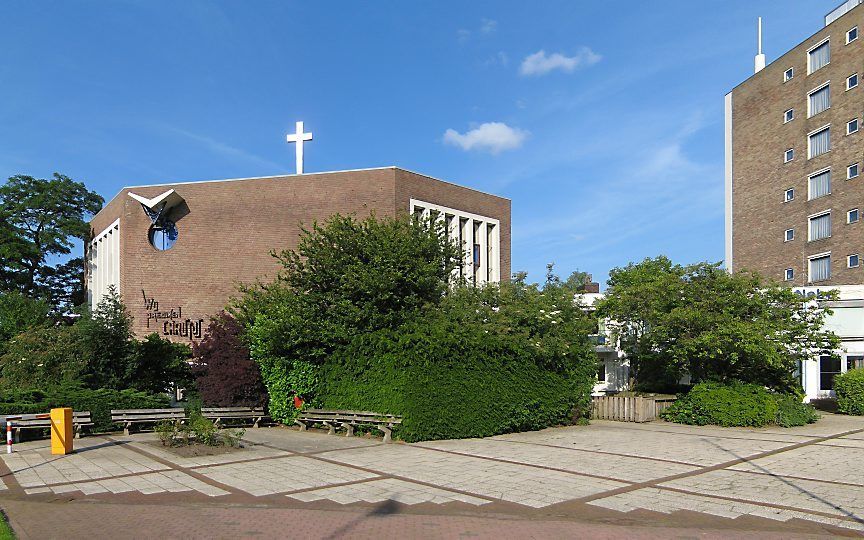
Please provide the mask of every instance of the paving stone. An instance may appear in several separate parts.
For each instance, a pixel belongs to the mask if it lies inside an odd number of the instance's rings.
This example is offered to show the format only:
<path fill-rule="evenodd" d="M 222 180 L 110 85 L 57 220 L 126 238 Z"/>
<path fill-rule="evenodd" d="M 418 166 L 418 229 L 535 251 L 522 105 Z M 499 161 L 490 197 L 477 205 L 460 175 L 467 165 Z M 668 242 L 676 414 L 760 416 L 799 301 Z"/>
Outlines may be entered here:
<path fill-rule="evenodd" d="M 115 478 L 38 488 L 58 494 L 80 491 L 86 495 L 105 493 L 115 493 L 138 492 L 144 494 L 171 492 L 183 492 L 196 491 L 213 497 L 229 494 L 226 491 L 210 485 L 179 471 L 148 473 L 133 477 Z"/>
<path fill-rule="evenodd" d="M 330 500 L 344 504 L 359 502 L 378 503 L 389 500 L 409 505 L 430 502 L 437 504 L 452 502 L 461 502 L 474 505 L 486 504 L 490 501 L 446 490 L 413 483 L 397 479 L 385 478 L 344 486 L 307 491 L 288 495 L 288 497 L 303 501 Z"/>
<path fill-rule="evenodd" d="M 544 467 L 551 467 L 580 473 L 598 475 L 626 481 L 641 482 L 686 472 L 697 470 L 695 466 L 664 462 L 645 458 L 625 456 L 613 456 L 561 447 L 552 447 L 495 439 L 468 439 L 427 442 L 418 444 L 425 448 L 434 448 L 482 457 L 501 459 Z"/>
<path fill-rule="evenodd" d="M 256 496 L 267 495 L 362 480 L 376 477 L 377 475 L 352 468 L 333 464 L 302 456 L 287 457 L 214 466 L 197 469 L 197 472 L 223 484 L 231 486 Z"/>
<path fill-rule="evenodd" d="M 329 459 L 439 486 L 517 503 L 533 507 L 542 507 L 572 499 L 578 498 L 627 485 L 616 481 L 600 479 L 516 464 L 498 462 L 475 457 L 454 455 L 407 445 L 388 445 L 376 447 L 328 452 L 322 455 Z"/>
<path fill-rule="evenodd" d="M 816 515 L 804 512 L 769 507 L 743 502 L 732 502 L 707 496 L 674 492 L 657 488 L 645 488 L 592 501 L 587 504 L 623 512 L 629 512 L 638 509 L 667 513 L 686 510 L 704 513 L 733 519 L 746 515 L 750 515 L 780 521 L 787 521 L 791 519 L 799 519 L 818 522 L 845 528 L 864 531 L 864 523 L 855 521 Z"/>
<path fill-rule="evenodd" d="M 864 491 L 861 487 L 840 485 L 812 480 L 791 479 L 766 475 L 751 474 L 730 470 L 717 470 L 691 477 L 674 480 L 660 485 L 682 489 L 706 495 L 716 495 L 741 499 L 748 501 L 776 504 L 864 520 Z M 860 464 L 858 470 L 864 469 L 864 464 Z"/>

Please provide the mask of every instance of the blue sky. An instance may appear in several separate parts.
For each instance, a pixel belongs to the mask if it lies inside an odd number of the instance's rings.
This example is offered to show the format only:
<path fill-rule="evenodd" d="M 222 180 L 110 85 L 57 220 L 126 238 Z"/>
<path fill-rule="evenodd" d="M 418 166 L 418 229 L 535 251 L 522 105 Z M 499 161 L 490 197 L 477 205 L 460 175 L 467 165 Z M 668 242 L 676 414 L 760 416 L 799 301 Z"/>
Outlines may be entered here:
<path fill-rule="evenodd" d="M 19 174 L 48 177 L 54 170 L 83 181 L 109 200 L 124 185 L 270 175 L 294 172 L 294 148 L 284 140 L 296 120 L 304 120 L 316 139 L 305 147 L 307 172 L 395 165 L 507 197 L 513 200 L 513 267 L 540 281 L 547 262 L 554 262 L 562 276 L 578 268 L 605 282 L 608 269 L 662 253 L 681 263 L 723 259 L 723 95 L 752 73 L 756 16 L 764 17 L 764 46 L 769 62 L 822 27 L 822 16 L 841 2 L 836 0 L 562 2 L 208 2 L 117 1 L 11 2 L 0 3 L 0 179 Z"/>

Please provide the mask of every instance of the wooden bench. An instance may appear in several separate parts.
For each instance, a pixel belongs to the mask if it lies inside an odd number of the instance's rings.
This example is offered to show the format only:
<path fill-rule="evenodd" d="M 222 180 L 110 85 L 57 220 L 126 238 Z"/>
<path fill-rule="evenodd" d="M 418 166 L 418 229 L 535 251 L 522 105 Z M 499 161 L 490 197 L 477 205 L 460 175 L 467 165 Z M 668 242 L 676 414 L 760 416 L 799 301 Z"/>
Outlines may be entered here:
<path fill-rule="evenodd" d="M 12 422 L 14 434 L 14 439 L 15 443 L 20 443 L 21 431 L 27 429 L 50 429 L 50 418 L 32 418 L 36 415 L 31 414 L 15 415 L 6 415 L 13 418 Z M 93 424 L 90 411 L 83 411 L 81 412 L 73 411 L 73 429 L 75 439 L 80 438 L 83 428 L 92 426 Z M 3 416 L 0 424 L 5 426 L 6 422 L 6 416 Z M 13 419 L 17 416 L 23 416 L 23 419 Z"/>
<path fill-rule="evenodd" d="M 163 409 L 140 409 L 118 410 L 111 410 L 111 417 L 112 423 L 122 423 L 124 426 L 124 435 L 129 435 L 131 427 L 135 424 L 150 424 L 170 420 L 181 423 L 187 420 L 186 413 L 183 408 L 167 408 Z"/>
<path fill-rule="evenodd" d="M 243 420 L 247 419 L 253 421 L 253 427 L 258 428 L 261 421 L 271 418 L 265 412 L 263 407 L 202 407 L 201 412 L 203 417 L 213 420 L 216 426 L 220 426 L 223 420 Z"/>
<path fill-rule="evenodd" d="M 402 423 L 402 418 L 395 415 L 364 411 L 340 410 L 309 409 L 302 412 L 295 421 L 300 427 L 300 431 L 305 431 L 310 425 L 318 423 L 325 425 L 329 428 L 328 434 L 334 435 L 337 427 L 345 427 L 347 436 L 353 436 L 355 425 L 370 425 L 384 433 L 383 442 L 392 442 L 391 432 L 394 426 Z"/>

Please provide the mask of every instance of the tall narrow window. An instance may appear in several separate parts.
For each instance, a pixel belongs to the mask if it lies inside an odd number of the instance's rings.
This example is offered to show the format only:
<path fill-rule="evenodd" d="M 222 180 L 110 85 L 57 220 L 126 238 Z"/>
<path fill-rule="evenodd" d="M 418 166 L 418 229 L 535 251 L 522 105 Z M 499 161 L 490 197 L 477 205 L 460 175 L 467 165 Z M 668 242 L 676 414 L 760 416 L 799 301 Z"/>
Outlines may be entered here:
<path fill-rule="evenodd" d="M 847 257 L 847 267 L 850 268 L 856 268 L 860 266 L 860 259 L 858 254 L 852 254 Z"/>
<path fill-rule="evenodd" d="M 794 77 L 794 68 L 791 67 L 785 71 L 784 74 L 784 82 L 786 82 L 790 80 Z"/>
<path fill-rule="evenodd" d="M 791 189 L 787 189 L 784 193 L 784 202 L 789 202 L 793 200 L 794 200 L 794 188 L 789 188 Z"/>
<path fill-rule="evenodd" d="M 831 259 L 830 254 L 828 255 L 814 257 L 809 260 L 809 281 L 812 282 L 824 281 L 830 279 L 831 275 L 830 268 L 830 261 Z"/>
<path fill-rule="evenodd" d="M 860 164 L 856 163 L 847 167 L 847 179 L 850 179 L 855 178 L 859 176 L 859 165 Z"/>
<path fill-rule="evenodd" d="M 789 148 L 791 149 L 787 149 L 784 153 L 784 163 L 786 163 L 791 162 L 794 158 L 794 149 Z"/>
<path fill-rule="evenodd" d="M 784 123 L 788 123 L 794 119 L 794 109 L 790 109 L 784 112 Z"/>
<path fill-rule="evenodd" d="M 812 158 L 830 151 L 830 127 L 825 128 L 820 130 L 809 135 L 808 140 L 808 158 Z"/>
<path fill-rule="evenodd" d="M 812 73 L 830 63 L 830 41 L 826 41 L 808 52 L 808 73 Z"/>
<path fill-rule="evenodd" d="M 846 44 L 848 44 L 858 39 L 858 27 L 856 26 L 849 30 L 846 34 Z"/>
<path fill-rule="evenodd" d="M 814 241 L 830 237 L 832 232 L 831 227 L 831 215 L 830 212 L 821 215 L 809 218 L 809 240 Z"/>
<path fill-rule="evenodd" d="M 825 171 L 814 175 L 809 178 L 809 198 L 810 200 L 825 196 L 830 194 L 831 186 L 831 177 L 830 170 Z"/>
<path fill-rule="evenodd" d="M 784 273 L 784 277 L 786 281 L 792 281 L 794 278 L 794 269 L 792 268 L 787 268 Z"/>
<path fill-rule="evenodd" d="M 849 90 L 858 86 L 858 75 L 857 73 L 848 77 L 846 81 L 846 89 Z"/>
<path fill-rule="evenodd" d="M 859 213 L 859 209 L 855 209 L 849 210 L 847 213 L 847 223 L 850 224 L 856 223 L 858 222 L 860 218 Z"/>
<path fill-rule="evenodd" d="M 859 123 L 857 118 L 847 122 L 847 135 L 855 133 L 857 133 L 859 129 Z"/>
<path fill-rule="evenodd" d="M 808 106 L 809 116 L 813 116 L 822 112 L 831 107 L 830 96 L 830 85 L 826 85 L 809 93 L 809 102 Z"/>
<path fill-rule="evenodd" d="M 784 234 L 784 241 L 787 242 L 794 240 L 794 229 L 787 229 Z"/>

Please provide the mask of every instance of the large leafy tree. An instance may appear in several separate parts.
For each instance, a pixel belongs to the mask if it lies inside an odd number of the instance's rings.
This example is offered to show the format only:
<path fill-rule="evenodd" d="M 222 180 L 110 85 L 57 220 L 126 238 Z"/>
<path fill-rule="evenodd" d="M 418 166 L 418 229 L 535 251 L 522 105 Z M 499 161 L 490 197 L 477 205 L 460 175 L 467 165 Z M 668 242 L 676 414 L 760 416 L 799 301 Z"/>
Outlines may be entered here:
<path fill-rule="evenodd" d="M 790 290 L 750 272 L 728 273 L 717 264 L 701 263 L 685 266 L 679 265 L 662 256 L 611 270 L 605 299 L 598 304 L 600 314 L 610 319 L 608 326 L 618 338 L 631 363 L 631 374 L 639 388 L 657 388 L 673 386 L 683 375 L 689 374 L 693 382 L 711 381 L 728 382 L 734 380 L 759 384 L 783 391 L 801 391 L 796 375 L 801 362 L 821 353 L 832 354 L 840 345 L 839 337 L 823 328 L 825 317 L 831 313 Z"/>
<path fill-rule="evenodd" d="M 86 240 L 90 231 L 86 219 L 100 210 L 104 201 L 101 196 L 87 189 L 83 183 L 77 182 L 66 176 L 55 173 L 51 179 L 40 179 L 23 175 L 12 176 L 0 189 L 0 289 L 7 291 L 17 290 L 29 296 L 45 298 L 57 312 L 65 312 L 82 300 L 84 265 L 81 257 L 66 258 L 71 254 L 75 239 Z"/>

